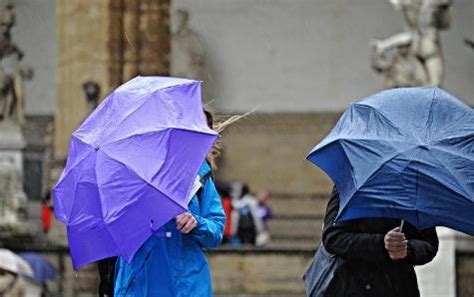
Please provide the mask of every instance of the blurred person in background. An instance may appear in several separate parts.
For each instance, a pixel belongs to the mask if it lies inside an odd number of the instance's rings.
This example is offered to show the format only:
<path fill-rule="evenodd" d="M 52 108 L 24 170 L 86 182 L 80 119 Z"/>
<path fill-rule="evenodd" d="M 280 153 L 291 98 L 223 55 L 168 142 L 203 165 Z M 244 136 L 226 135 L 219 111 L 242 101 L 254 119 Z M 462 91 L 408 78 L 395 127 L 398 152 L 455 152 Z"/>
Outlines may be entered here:
<path fill-rule="evenodd" d="M 263 229 L 261 233 L 257 238 L 257 243 L 256 241 L 257 246 L 262 246 L 266 244 L 270 241 L 270 234 L 268 224 L 268 222 L 273 216 L 272 210 L 270 206 L 271 193 L 267 190 L 262 190 L 257 193 L 258 208 L 257 212 L 260 219 L 263 225 Z"/>
<path fill-rule="evenodd" d="M 41 208 L 42 226 L 42 230 L 44 234 L 48 234 L 51 228 L 51 223 L 53 211 L 51 192 L 51 189 L 48 189 L 48 190 L 43 198 L 41 202 Z"/>
<path fill-rule="evenodd" d="M 263 223 L 258 214 L 258 201 L 251 193 L 248 184 L 244 184 L 239 186 L 237 184 L 236 188 L 240 188 L 240 191 L 236 189 L 236 196 L 239 198 L 234 198 L 232 202 L 233 212 L 232 210 L 231 222 L 232 234 L 238 237 L 241 244 L 248 244 L 257 245 L 257 237 L 264 231 Z"/>

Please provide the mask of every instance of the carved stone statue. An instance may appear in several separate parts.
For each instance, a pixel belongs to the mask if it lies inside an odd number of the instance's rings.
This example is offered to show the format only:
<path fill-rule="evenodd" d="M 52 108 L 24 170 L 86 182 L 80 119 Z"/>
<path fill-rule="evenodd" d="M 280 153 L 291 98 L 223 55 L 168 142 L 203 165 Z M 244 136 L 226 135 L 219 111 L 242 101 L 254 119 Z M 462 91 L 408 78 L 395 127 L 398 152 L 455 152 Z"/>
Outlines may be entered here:
<path fill-rule="evenodd" d="M 452 4 L 452 0 L 389 0 L 395 9 L 402 11 L 405 21 L 406 31 L 392 36 L 384 40 L 378 40 L 373 42 L 372 53 L 371 59 L 373 68 L 377 71 L 386 75 L 385 88 L 391 88 L 396 87 L 429 85 L 440 86 L 443 79 L 443 59 L 439 33 L 442 30 L 449 28 L 450 24 L 449 8 Z"/>
<path fill-rule="evenodd" d="M 15 23 L 15 15 L 13 9 L 13 5 L 10 4 L 6 6 L 0 19 L 0 94 L 1 118 L 3 122 L 8 120 L 17 122 L 21 125 L 25 124 L 24 107 L 24 81 L 32 78 L 34 70 L 21 64 L 21 61 L 24 55 L 22 51 L 17 46 L 13 41 L 11 35 L 11 30 Z"/>
<path fill-rule="evenodd" d="M 172 35 L 171 46 L 171 66 L 170 72 L 172 76 L 194 79 L 202 79 L 202 74 L 205 61 L 205 53 L 204 48 L 198 34 L 194 30 L 189 27 L 189 19 L 190 17 L 188 11 L 181 9 L 176 11 L 177 29 Z"/>
<path fill-rule="evenodd" d="M 426 85 L 428 83 L 427 74 L 423 64 L 411 51 L 411 41 L 408 35 L 398 35 L 398 45 L 393 49 L 393 53 L 387 51 L 380 51 L 375 45 L 372 54 L 372 67 L 378 71 L 385 74 L 384 88 L 411 87 Z M 403 38 L 405 38 L 405 42 L 401 42 Z"/>
<path fill-rule="evenodd" d="M 22 151 L 26 145 L 21 128 L 25 123 L 24 108 L 24 81 L 32 78 L 32 70 L 21 64 L 23 53 L 12 40 L 11 30 L 15 23 L 15 16 L 12 5 L 6 5 L 0 17 L 0 241 L 13 240 L 18 236 L 25 236 L 31 233 L 32 228 L 25 221 L 27 198 L 23 190 L 23 155 Z"/>

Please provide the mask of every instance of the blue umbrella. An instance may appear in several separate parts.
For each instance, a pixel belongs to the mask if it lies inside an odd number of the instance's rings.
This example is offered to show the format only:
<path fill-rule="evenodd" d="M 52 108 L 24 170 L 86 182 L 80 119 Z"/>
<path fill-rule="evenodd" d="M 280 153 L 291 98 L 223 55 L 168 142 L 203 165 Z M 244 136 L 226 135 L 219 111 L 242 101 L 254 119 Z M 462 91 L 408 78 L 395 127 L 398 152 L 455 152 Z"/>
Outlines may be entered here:
<path fill-rule="evenodd" d="M 336 185 L 340 196 L 340 206 L 337 220 L 378 217 L 403 219 L 420 229 L 436 226 L 446 226 L 469 234 L 474 235 L 474 116 L 473 110 L 442 89 L 431 87 L 423 88 L 403 88 L 383 91 L 351 105 L 328 136 L 311 151 L 307 158 L 327 173 Z"/>
<path fill-rule="evenodd" d="M 33 279 L 39 283 L 43 283 L 49 280 L 54 280 L 56 276 L 56 271 L 54 267 L 43 257 L 37 253 L 29 252 L 21 253 L 20 252 L 19 256 L 28 263 L 31 267 L 33 271 Z"/>

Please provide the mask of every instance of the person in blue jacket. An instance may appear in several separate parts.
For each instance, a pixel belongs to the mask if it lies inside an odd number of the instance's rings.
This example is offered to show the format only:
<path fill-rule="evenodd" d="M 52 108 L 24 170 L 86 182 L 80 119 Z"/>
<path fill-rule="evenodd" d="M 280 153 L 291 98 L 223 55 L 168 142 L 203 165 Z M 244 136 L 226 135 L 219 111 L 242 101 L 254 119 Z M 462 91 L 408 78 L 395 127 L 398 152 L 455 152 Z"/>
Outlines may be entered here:
<path fill-rule="evenodd" d="M 163 226 L 156 235 L 152 236 L 143 244 L 129 264 L 122 257 L 118 258 L 115 271 L 114 297 L 120 297 L 124 296 L 131 297 L 135 296 L 146 297 L 208 297 L 213 296 L 210 271 L 204 251 L 217 247 L 222 239 L 226 217 L 218 194 L 212 178 L 204 178 L 210 176 L 211 168 L 207 160 L 200 168 L 199 175 L 204 183 L 202 187 L 192 199 L 189 204 L 189 211 L 180 215 Z"/>

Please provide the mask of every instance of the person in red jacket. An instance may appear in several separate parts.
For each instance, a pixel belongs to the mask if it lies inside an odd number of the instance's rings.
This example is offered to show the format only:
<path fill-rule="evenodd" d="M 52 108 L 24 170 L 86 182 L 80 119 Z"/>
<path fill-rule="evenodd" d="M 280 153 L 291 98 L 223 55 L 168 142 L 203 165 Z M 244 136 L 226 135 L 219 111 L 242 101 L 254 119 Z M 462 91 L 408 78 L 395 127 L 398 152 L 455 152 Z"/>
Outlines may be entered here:
<path fill-rule="evenodd" d="M 232 203 L 232 199 L 230 193 L 230 186 L 225 183 L 220 183 L 218 186 L 218 191 L 221 197 L 222 206 L 223 206 L 225 214 L 226 214 L 226 220 L 223 239 L 222 243 L 229 243 L 232 236 L 231 231 L 231 223 Z"/>
<path fill-rule="evenodd" d="M 51 191 L 49 190 L 48 190 L 41 203 L 42 224 L 42 229 L 45 234 L 46 234 L 50 231 L 51 227 L 51 222 L 53 210 L 52 203 L 51 195 Z"/>

